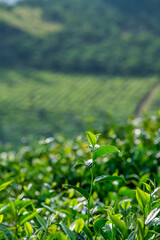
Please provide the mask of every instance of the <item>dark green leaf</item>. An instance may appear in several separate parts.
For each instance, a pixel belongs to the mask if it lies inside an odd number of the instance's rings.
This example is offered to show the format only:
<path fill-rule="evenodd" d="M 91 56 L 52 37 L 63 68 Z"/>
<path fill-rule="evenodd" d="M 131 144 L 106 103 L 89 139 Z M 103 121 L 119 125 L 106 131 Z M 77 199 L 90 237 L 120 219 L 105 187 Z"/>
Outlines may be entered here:
<path fill-rule="evenodd" d="M 47 230 L 47 226 L 45 221 L 41 216 L 37 215 L 36 218 L 39 223 L 44 230 Z"/>
<path fill-rule="evenodd" d="M 74 189 L 80 193 L 88 200 L 89 198 L 89 193 L 85 190 L 81 188 L 77 187 L 73 185 L 65 185 L 65 187 L 69 188 L 73 188 Z"/>
<path fill-rule="evenodd" d="M 89 228 L 85 225 L 83 228 L 84 233 L 86 234 L 89 239 L 90 240 L 94 239 L 93 238 L 92 234 Z"/>
<path fill-rule="evenodd" d="M 105 224 L 107 220 L 105 219 L 98 219 L 94 224 L 93 226 L 96 233 L 98 233 Z"/>
<path fill-rule="evenodd" d="M 0 225 L 0 230 L 4 232 L 4 233 L 8 239 L 9 240 L 13 240 L 13 237 L 11 233 L 6 227 L 5 225 L 1 224 Z"/>

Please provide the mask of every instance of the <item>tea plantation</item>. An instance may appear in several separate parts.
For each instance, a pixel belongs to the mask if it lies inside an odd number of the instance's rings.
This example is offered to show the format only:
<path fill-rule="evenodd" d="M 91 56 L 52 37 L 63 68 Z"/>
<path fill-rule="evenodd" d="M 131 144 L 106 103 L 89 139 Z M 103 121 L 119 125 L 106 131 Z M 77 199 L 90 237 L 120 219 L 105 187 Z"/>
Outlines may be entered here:
<path fill-rule="evenodd" d="M 159 165 L 160 155 L 160 116 L 158 112 L 157 115 L 129 120 L 127 125 L 117 128 L 112 128 L 108 129 L 104 128 L 101 135 L 95 135 L 90 132 L 78 136 L 74 139 L 67 139 L 60 135 L 58 135 L 53 138 L 43 138 L 29 146 L 22 146 L 15 153 L 14 149 L 1 147 L 0 160 L 1 167 L 0 172 L 1 179 L 0 184 L 0 239 L 19 239 L 62 240 L 91 239 L 121 240 L 128 239 L 139 240 L 160 239 L 160 169 Z"/>
<path fill-rule="evenodd" d="M 89 127 L 101 131 L 100 127 L 105 121 L 111 117 L 120 123 L 125 122 L 129 116 L 135 113 L 137 108 L 146 94 L 151 91 L 158 81 L 158 77 L 111 77 L 103 75 L 98 76 L 92 75 L 55 73 L 51 72 L 34 70 L 0 70 L 0 109 L 1 141 L 8 142 L 20 143 L 22 136 L 50 136 L 54 133 L 61 132 L 70 136 L 75 136 Z M 158 111 L 159 94 L 158 96 L 158 89 L 150 103 L 149 110 L 153 109 Z"/>

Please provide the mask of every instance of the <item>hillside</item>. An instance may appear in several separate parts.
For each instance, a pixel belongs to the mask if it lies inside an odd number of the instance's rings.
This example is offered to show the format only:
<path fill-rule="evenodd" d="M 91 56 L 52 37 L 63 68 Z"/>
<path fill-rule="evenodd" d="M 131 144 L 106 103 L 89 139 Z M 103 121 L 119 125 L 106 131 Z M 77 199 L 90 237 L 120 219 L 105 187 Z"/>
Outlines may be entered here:
<path fill-rule="evenodd" d="M 0 118 L 1 134 L 0 139 L 4 142 L 8 142 L 20 143 L 22 139 L 40 136 L 51 136 L 56 133 L 63 133 L 69 136 L 74 136 L 89 128 L 95 128 L 100 131 L 104 122 L 113 125 L 114 122 L 124 123 L 129 115 L 135 114 L 137 108 L 141 102 L 144 96 L 149 93 L 158 81 L 158 77 L 138 78 L 111 77 L 104 75 L 95 76 L 93 75 L 54 73 L 53 72 L 32 70 L 31 69 L 23 70 L 17 70 L 7 69 L 0 72 L 0 80 L 1 84 L 0 91 Z M 153 103 L 160 100 L 158 93 L 151 102 L 153 107 L 149 111 L 158 110 L 158 106 Z"/>
<path fill-rule="evenodd" d="M 149 1 L 143 0 L 139 3 L 137 0 L 131 1 L 117 0 L 113 1 L 107 0 L 86 0 L 67 0 L 57 0 L 53 1 L 49 0 L 45 1 L 39 0 L 20 1 L 17 6 L 9 7 L 1 4 L 0 11 L 0 29 L 3 34 L 0 38 L 0 49 L 1 53 L 0 58 L 0 62 L 1 66 L 12 66 L 31 67 L 69 72 L 80 72 L 105 73 L 117 75 L 121 74 L 130 75 L 143 75 L 160 73 L 160 49 L 159 45 L 160 39 L 160 31 L 159 27 L 160 17 L 160 3 L 156 0 Z"/>

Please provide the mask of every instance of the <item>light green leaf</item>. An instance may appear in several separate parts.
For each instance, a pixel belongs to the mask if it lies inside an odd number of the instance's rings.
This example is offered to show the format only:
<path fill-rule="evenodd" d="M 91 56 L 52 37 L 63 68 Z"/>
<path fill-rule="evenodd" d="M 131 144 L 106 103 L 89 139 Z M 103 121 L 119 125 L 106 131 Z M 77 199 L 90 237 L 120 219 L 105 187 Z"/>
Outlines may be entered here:
<path fill-rule="evenodd" d="M 160 211 L 160 208 L 155 208 L 157 209 L 152 210 L 147 217 L 145 223 L 146 225 L 150 223 L 157 215 Z"/>
<path fill-rule="evenodd" d="M 4 233 L 8 239 L 9 240 L 13 240 L 13 237 L 11 233 L 6 227 L 5 225 L 1 224 L 0 225 L 0 230 L 4 232 Z"/>
<path fill-rule="evenodd" d="M 89 193 L 85 190 L 81 188 L 77 187 L 73 185 L 65 185 L 65 187 L 69 188 L 73 188 L 74 189 L 80 193 L 88 200 L 89 198 Z"/>
<path fill-rule="evenodd" d="M 85 233 L 89 240 L 92 240 L 93 238 L 92 234 L 89 228 L 85 225 L 84 224 L 83 231 Z"/>
<path fill-rule="evenodd" d="M 24 225 L 25 230 L 27 235 L 30 237 L 31 237 L 32 233 L 32 226 L 29 224 L 31 223 L 25 222 Z"/>
<path fill-rule="evenodd" d="M 95 150 L 94 151 L 93 156 L 93 160 L 95 160 L 95 159 L 104 155 L 109 154 L 115 152 L 119 152 L 119 151 L 115 146 L 109 145 L 106 145 L 102 146 L 98 148 Z"/>
<path fill-rule="evenodd" d="M 60 225 L 67 236 L 68 236 L 69 240 L 75 240 L 76 238 L 74 232 L 73 232 L 69 229 L 67 225 L 66 225 L 62 222 L 61 221 Z"/>
<path fill-rule="evenodd" d="M 124 200 L 121 204 L 122 209 L 125 210 L 129 208 L 131 204 L 130 201 Z"/>
<path fill-rule="evenodd" d="M 80 233 L 82 230 L 84 226 L 84 224 L 85 224 L 83 219 L 81 217 L 79 220 L 78 218 L 75 222 L 75 232 Z"/>
<path fill-rule="evenodd" d="M 95 184 L 107 181 L 117 181 L 121 180 L 125 181 L 123 177 L 117 176 L 109 176 L 103 175 L 101 176 L 100 176 L 96 178 L 95 177 L 94 184 Z"/>
<path fill-rule="evenodd" d="M 115 224 L 115 225 L 120 231 L 123 235 L 124 237 L 128 237 L 127 236 L 128 229 L 125 223 L 124 221 L 123 223 L 122 219 L 121 221 L 119 215 L 110 215 L 110 218 L 113 224 Z"/>
<path fill-rule="evenodd" d="M 3 215 L 0 215 L 0 224 L 3 220 Z"/>
<path fill-rule="evenodd" d="M 94 224 L 93 226 L 96 233 L 98 233 L 105 224 L 107 220 L 105 219 L 98 219 Z"/>
<path fill-rule="evenodd" d="M 72 167 L 75 167 L 79 165 L 85 165 L 85 164 L 84 160 L 81 159 L 77 159 L 77 160 L 74 166 Z"/>
<path fill-rule="evenodd" d="M 4 190 L 9 184 L 13 182 L 14 181 L 9 181 L 0 185 L 0 191 Z"/>
<path fill-rule="evenodd" d="M 143 240 L 144 239 L 144 235 L 143 237 L 144 233 L 143 234 L 144 230 L 144 224 L 142 220 L 143 219 L 138 219 L 137 222 L 138 229 L 137 234 L 138 240 Z"/>
<path fill-rule="evenodd" d="M 140 206 L 142 211 L 143 211 L 148 204 L 150 200 L 150 198 L 149 194 L 143 191 L 137 187 L 136 193 L 136 197 L 138 202 Z"/>
<path fill-rule="evenodd" d="M 93 146 L 94 147 L 97 142 L 97 138 L 96 137 L 93 133 L 89 132 L 86 132 L 87 137 L 89 144 Z"/>

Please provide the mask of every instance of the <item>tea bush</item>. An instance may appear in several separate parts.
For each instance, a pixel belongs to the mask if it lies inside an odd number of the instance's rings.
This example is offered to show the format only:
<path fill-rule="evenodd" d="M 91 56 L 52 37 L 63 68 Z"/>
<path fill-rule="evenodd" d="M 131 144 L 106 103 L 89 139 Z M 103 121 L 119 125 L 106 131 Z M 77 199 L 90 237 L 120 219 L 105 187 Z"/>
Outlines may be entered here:
<path fill-rule="evenodd" d="M 130 119 L 125 127 L 108 129 L 107 124 L 104 128 L 102 135 L 87 132 L 88 146 L 85 136 L 79 136 L 74 140 L 69 140 L 59 134 L 52 138 L 43 138 L 38 142 L 33 143 L 32 146 L 22 146 L 16 153 L 13 149 L 1 146 L 0 163 L 1 164 L 0 173 L 1 178 L 0 185 L 0 239 L 45 239 L 49 240 L 56 239 L 67 239 L 71 240 L 78 239 L 96 239 L 119 240 L 123 239 L 134 240 L 139 240 L 160 239 L 160 231 L 160 173 L 158 164 L 160 156 L 160 115 L 158 114 L 150 117 L 148 115 L 138 119 Z"/>

